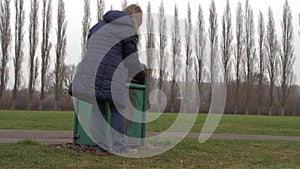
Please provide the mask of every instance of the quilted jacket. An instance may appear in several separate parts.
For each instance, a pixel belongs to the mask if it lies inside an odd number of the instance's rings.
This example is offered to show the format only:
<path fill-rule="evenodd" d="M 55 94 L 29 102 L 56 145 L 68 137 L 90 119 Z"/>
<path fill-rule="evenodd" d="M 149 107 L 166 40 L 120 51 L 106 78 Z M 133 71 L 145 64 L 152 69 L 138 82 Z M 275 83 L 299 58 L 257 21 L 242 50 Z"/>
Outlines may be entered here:
<path fill-rule="evenodd" d="M 125 106 L 127 98 L 126 93 L 126 82 L 128 77 L 131 78 L 143 71 L 144 69 L 138 58 L 134 25 L 132 19 L 125 13 L 121 11 L 115 11 L 113 10 L 106 13 L 101 21 L 91 28 L 90 31 L 87 43 L 87 50 L 82 60 L 78 66 L 75 76 L 72 83 L 72 95 L 82 100 L 89 102 L 105 101 L 109 103 L 113 103 L 117 106 Z"/>

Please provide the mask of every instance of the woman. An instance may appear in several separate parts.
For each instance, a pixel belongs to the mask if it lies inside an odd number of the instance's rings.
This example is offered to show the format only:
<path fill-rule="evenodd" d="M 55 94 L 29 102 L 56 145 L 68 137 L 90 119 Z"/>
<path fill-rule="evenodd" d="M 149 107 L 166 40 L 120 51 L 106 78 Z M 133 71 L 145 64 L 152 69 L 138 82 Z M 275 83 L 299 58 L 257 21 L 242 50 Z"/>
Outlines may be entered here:
<path fill-rule="evenodd" d="M 97 146 L 97 153 L 110 151 L 117 153 L 126 153 L 130 151 L 129 147 L 124 135 L 125 122 L 123 114 L 127 103 L 126 86 L 127 78 L 134 78 L 142 80 L 147 76 L 143 66 L 138 59 L 137 48 L 137 44 L 139 41 L 138 31 L 142 21 L 142 9 L 137 5 L 134 4 L 129 6 L 122 11 L 117 11 L 113 10 L 106 13 L 103 18 L 96 25 L 91 28 L 88 38 L 86 55 L 78 66 L 77 72 L 74 78 L 72 88 L 73 96 L 93 104 L 91 123 L 92 127 L 93 138 Z M 105 130 L 105 112 L 107 112 L 106 105 L 108 105 L 111 112 L 111 124 L 112 146 L 108 143 Z"/>
<path fill-rule="evenodd" d="M 137 5 L 130 5 L 122 11 L 110 11 L 105 14 L 102 21 L 99 22 L 90 30 L 89 39 L 91 39 L 95 36 L 94 41 L 89 41 L 87 51 L 89 51 L 89 45 L 94 42 L 97 43 L 97 39 L 102 40 L 98 42 L 101 49 L 102 44 L 104 44 L 112 47 L 101 59 L 95 80 L 95 93 L 97 102 L 97 106 L 94 106 L 92 122 L 94 139 L 97 144 L 97 152 L 105 152 L 109 150 L 116 153 L 126 153 L 130 151 L 129 147 L 124 135 L 125 126 L 124 111 L 127 103 L 126 88 L 126 81 L 128 77 L 131 78 L 137 73 L 136 77 L 142 79 L 146 77 L 146 73 L 143 69 L 143 65 L 139 62 L 137 51 L 137 44 L 139 40 L 138 33 L 139 28 L 142 23 L 142 9 Z M 106 109 L 105 110 L 106 104 L 109 104 L 109 108 L 111 112 L 112 142 L 111 148 L 106 138 L 106 133 L 104 128 L 105 120 L 104 120 Z M 97 36 L 96 32 L 107 25 L 109 23 L 109 31 L 104 31 L 105 35 Z M 125 34 L 126 38 L 120 36 L 121 32 Z M 107 43 L 107 41 L 112 41 L 114 42 Z M 100 109 L 101 115 L 99 112 Z"/>

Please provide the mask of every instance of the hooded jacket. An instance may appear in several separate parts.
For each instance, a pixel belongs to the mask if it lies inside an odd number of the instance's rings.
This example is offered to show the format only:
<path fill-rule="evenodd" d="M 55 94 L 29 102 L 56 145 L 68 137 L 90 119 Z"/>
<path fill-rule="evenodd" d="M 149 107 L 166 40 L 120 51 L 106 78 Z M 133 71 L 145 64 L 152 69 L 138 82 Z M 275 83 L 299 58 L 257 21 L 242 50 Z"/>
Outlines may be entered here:
<path fill-rule="evenodd" d="M 104 15 L 103 20 L 99 21 L 96 25 L 91 28 L 88 38 L 87 45 L 87 50 L 84 57 L 78 66 L 75 76 L 72 83 L 72 95 L 75 97 L 90 103 L 102 101 L 115 104 L 117 106 L 125 107 L 127 102 L 126 87 L 126 81 L 128 77 L 131 78 L 135 75 L 144 70 L 143 66 L 138 59 L 135 30 L 133 22 L 129 15 L 121 11 L 109 11 Z"/>

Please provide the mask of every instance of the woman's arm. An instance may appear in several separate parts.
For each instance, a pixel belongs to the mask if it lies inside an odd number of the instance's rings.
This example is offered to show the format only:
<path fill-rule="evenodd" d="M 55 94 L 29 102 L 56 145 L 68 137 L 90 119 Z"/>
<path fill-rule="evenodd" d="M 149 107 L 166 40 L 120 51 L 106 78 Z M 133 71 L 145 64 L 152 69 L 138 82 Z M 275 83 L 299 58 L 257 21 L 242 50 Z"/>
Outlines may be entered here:
<path fill-rule="evenodd" d="M 133 78 L 136 74 L 141 74 L 139 73 L 143 72 L 141 77 L 145 75 L 143 63 L 142 65 L 139 60 L 137 51 L 136 38 L 137 37 L 133 36 L 127 38 L 122 41 L 123 45 L 123 59 L 125 67 L 128 68 L 128 76 L 129 78 Z M 144 76 L 143 78 L 145 78 Z"/>

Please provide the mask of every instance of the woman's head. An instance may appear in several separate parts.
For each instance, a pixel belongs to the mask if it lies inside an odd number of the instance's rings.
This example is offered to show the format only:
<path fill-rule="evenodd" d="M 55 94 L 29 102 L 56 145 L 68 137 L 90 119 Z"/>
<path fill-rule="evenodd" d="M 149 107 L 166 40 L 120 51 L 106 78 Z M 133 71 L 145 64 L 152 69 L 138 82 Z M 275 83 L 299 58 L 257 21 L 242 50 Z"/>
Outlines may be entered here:
<path fill-rule="evenodd" d="M 134 23 L 135 29 L 137 36 L 137 42 L 139 42 L 139 38 L 140 39 L 138 35 L 139 29 L 140 25 L 141 27 L 142 21 L 142 10 L 140 6 L 135 4 L 131 4 L 133 5 L 130 5 L 123 10 L 126 13 L 131 17 Z"/>
<path fill-rule="evenodd" d="M 123 10 L 123 11 L 129 15 L 130 15 L 133 20 L 135 25 L 139 28 L 142 23 L 142 10 L 140 6 L 135 4 L 131 4 L 133 5 L 130 5 Z"/>

